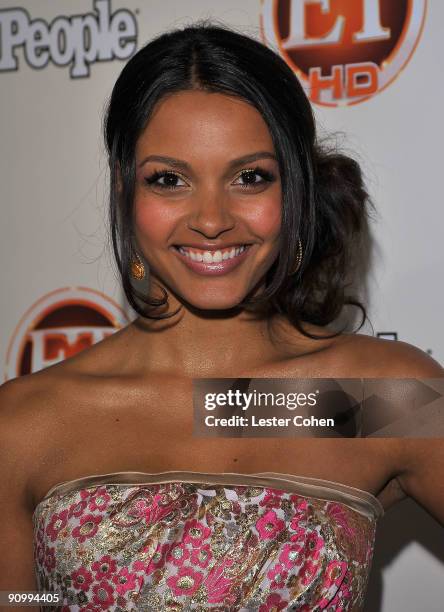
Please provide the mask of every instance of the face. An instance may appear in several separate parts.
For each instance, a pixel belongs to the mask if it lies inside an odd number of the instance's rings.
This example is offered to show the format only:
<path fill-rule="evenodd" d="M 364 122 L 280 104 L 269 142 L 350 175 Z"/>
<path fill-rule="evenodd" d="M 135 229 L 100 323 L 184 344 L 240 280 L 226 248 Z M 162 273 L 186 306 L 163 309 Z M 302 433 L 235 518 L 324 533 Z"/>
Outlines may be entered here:
<path fill-rule="evenodd" d="M 200 309 L 226 309 L 234 307 L 248 294 L 259 291 L 265 274 L 278 255 L 281 217 L 281 183 L 273 143 L 267 126 L 259 112 L 248 104 L 234 97 L 200 91 L 185 91 L 169 96 L 159 103 L 136 145 L 137 173 L 134 212 L 136 238 L 150 267 L 150 272 L 160 284 L 173 291 L 178 299 Z"/>

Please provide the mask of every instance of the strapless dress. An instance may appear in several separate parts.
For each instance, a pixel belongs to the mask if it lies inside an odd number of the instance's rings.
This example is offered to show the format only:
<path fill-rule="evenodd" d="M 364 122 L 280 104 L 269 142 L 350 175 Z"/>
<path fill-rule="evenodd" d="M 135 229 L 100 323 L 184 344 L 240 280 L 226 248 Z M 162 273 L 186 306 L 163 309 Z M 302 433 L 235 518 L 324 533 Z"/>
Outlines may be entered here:
<path fill-rule="evenodd" d="M 38 590 L 61 593 L 59 608 L 42 606 L 42 610 L 98 611 L 111 610 L 119 612 L 129 610 L 164 611 L 263 612 L 296 611 L 358 612 L 362 610 L 371 566 L 377 520 L 385 513 L 379 500 L 368 492 L 332 481 L 269 472 L 252 474 L 226 473 L 220 474 L 176 471 L 153 474 L 126 472 L 91 476 L 55 485 L 37 506 L 33 515 L 35 568 Z"/>

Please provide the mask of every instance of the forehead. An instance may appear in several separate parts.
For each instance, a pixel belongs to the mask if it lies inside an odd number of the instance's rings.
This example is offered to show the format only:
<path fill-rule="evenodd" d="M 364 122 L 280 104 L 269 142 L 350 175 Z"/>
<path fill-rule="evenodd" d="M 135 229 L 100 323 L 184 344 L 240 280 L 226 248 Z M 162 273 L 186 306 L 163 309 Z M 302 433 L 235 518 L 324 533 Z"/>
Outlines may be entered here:
<path fill-rule="evenodd" d="M 183 91 L 171 95 L 159 102 L 138 141 L 136 149 L 136 157 L 152 153 L 169 155 L 181 158 L 199 157 L 207 159 L 227 156 L 231 158 L 259 150 L 267 150 L 274 152 L 273 142 L 267 126 L 260 113 L 251 105 L 238 98 L 218 93 L 199 91 Z"/>

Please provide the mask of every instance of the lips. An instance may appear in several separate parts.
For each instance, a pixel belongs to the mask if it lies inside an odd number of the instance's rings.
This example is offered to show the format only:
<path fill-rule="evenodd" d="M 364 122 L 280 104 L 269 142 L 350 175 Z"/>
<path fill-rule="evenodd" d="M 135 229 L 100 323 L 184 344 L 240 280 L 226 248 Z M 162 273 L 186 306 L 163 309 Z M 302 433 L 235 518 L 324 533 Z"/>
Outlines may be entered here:
<path fill-rule="evenodd" d="M 232 259 L 240 255 L 247 247 L 247 245 L 242 245 L 235 247 L 228 247 L 224 249 L 218 249 L 213 251 L 181 246 L 177 247 L 180 253 L 194 261 L 209 263 L 219 263 L 228 259 Z"/>
<path fill-rule="evenodd" d="M 232 270 L 242 263 L 248 254 L 251 246 L 250 244 L 240 244 L 236 245 L 231 245 L 224 248 L 216 248 L 212 245 L 211 249 L 192 246 L 175 245 L 172 250 L 188 268 L 199 274 L 208 275 L 222 275 Z"/>

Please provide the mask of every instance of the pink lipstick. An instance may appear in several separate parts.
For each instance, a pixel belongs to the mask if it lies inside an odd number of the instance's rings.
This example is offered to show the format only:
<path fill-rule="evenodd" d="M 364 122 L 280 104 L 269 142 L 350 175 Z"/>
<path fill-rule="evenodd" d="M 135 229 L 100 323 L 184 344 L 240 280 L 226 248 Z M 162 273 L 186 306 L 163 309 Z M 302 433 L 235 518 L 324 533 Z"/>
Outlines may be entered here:
<path fill-rule="evenodd" d="M 244 261 L 248 254 L 251 245 L 247 244 L 240 244 L 236 245 L 232 245 L 222 248 L 202 248 L 187 246 L 174 246 L 173 250 L 178 257 L 188 268 L 197 273 L 203 275 L 222 275 L 231 271 L 240 265 Z"/>

